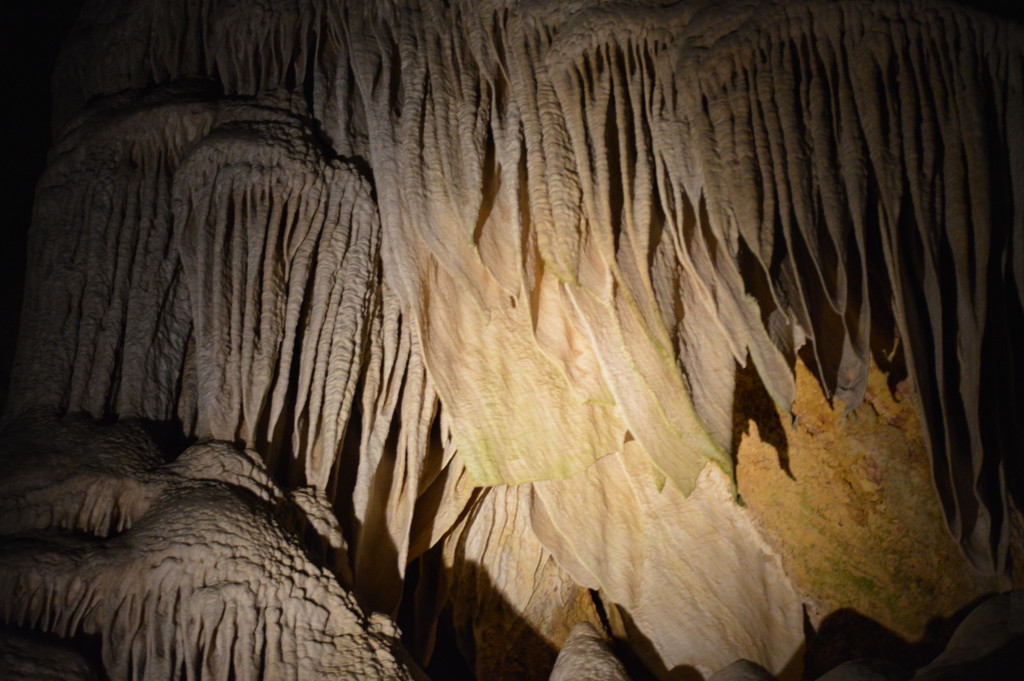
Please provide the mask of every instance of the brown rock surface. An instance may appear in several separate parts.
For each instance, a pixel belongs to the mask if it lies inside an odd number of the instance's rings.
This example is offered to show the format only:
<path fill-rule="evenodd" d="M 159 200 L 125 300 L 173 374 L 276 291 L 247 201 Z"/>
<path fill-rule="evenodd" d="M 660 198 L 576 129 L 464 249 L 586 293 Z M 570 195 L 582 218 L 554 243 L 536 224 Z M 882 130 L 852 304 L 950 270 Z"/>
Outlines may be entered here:
<path fill-rule="evenodd" d="M 907 381 L 899 382 L 892 393 L 887 384 L 887 376 L 872 364 L 864 403 L 844 416 L 842 402 L 828 403 L 806 365 L 798 362 L 794 428 L 784 425 L 786 418 L 758 396 L 758 387 L 747 379 L 738 390 L 737 425 L 744 433 L 739 441 L 737 476 L 739 491 L 769 543 L 781 554 L 785 568 L 808 601 L 808 616 L 816 628 L 832 613 L 852 610 L 911 642 L 926 638 L 932 618 L 950 618 L 978 598 L 999 588 L 996 578 L 976 573 L 965 561 L 944 524 L 943 514 L 933 491 L 924 439 L 915 410 L 913 392 Z"/>

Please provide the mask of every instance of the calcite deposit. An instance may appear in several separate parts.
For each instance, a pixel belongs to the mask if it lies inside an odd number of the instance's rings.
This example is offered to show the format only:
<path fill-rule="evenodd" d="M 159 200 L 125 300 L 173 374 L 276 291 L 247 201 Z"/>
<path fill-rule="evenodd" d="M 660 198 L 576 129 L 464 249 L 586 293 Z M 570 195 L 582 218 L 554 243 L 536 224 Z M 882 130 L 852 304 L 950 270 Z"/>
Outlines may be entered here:
<path fill-rule="evenodd" d="M 946 644 L 927 624 L 939 617 L 947 636 L 970 603 L 1011 587 L 1020 559 L 1024 362 L 1024 27 L 943 0 L 570 0 L 86 0 L 53 74 L 55 141 L 35 198 L 23 319 L 0 439 L 0 623 L 69 638 L 110 680 L 408 678 L 444 668 L 486 679 L 568 678 L 592 668 L 603 678 L 691 679 L 728 669 L 792 679 L 824 673 L 814 649 L 835 614 L 853 611 L 906 644 Z"/>

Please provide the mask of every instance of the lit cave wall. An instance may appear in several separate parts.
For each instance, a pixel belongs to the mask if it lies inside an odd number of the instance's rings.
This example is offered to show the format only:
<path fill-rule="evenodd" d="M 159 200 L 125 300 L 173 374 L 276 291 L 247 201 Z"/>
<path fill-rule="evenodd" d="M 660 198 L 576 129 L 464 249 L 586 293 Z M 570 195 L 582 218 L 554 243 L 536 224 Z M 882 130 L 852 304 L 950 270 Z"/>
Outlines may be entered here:
<path fill-rule="evenodd" d="M 34 196 L 18 344 L 9 376 L 0 450 L 0 677 L 26 679 L 699 679 L 953 679 L 1024 669 L 1021 505 L 1024 390 L 1024 29 L 1015 18 L 948 2 L 653 0 L 534 2 L 526 0 L 86 0 L 55 62 L 50 153 Z"/>

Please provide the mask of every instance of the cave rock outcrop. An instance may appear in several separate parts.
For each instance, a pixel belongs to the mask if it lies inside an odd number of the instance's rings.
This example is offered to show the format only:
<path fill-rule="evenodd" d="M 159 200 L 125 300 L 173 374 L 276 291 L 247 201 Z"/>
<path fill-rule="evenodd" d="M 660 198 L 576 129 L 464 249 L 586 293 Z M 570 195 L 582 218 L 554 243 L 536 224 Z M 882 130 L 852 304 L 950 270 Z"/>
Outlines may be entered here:
<path fill-rule="evenodd" d="M 1024 294 L 1024 28 L 945 1 L 504 0 L 86 0 L 54 73 L 54 146 L 35 198 L 24 312 L 3 427 L 0 527 L 0 623 L 101 642 L 104 673 L 117 678 L 413 678 L 416 664 L 457 655 L 479 678 L 546 678 L 561 648 L 589 657 L 612 679 L 621 669 L 601 659 L 599 636 L 612 636 L 634 665 L 664 680 L 714 672 L 743 657 L 786 679 L 798 677 L 807 632 L 852 603 L 909 639 L 983 594 L 1006 588 L 1021 554 Z M 942 597 L 913 609 L 893 607 L 887 597 L 900 582 Z M 921 559 L 921 536 L 939 559 Z"/>

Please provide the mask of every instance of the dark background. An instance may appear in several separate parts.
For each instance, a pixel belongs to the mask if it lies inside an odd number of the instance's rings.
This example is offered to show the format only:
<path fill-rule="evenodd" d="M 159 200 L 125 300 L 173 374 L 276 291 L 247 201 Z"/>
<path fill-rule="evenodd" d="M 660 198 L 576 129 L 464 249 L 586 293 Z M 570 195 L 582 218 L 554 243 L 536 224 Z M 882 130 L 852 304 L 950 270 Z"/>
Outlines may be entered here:
<path fill-rule="evenodd" d="M 35 184 L 45 168 L 47 152 L 51 143 L 50 118 L 51 97 L 50 78 L 57 53 L 83 4 L 83 0 L 0 0 L 0 105 L 4 122 L 0 139 L 0 180 L 3 193 L 3 207 L 0 211 L 0 411 L 6 399 L 6 391 L 16 343 L 25 272 L 26 235 L 30 221 Z M 1020 0 L 960 1 L 960 3 L 1024 23 L 1024 3 Z"/>
<path fill-rule="evenodd" d="M 78 14 L 83 0 L 3 0 L 0 10 L 0 112 L 3 122 L 0 137 L 0 179 L 3 207 L 0 211 L 0 410 L 6 397 L 6 389 L 16 344 L 25 272 L 26 237 L 30 220 L 35 185 L 45 167 L 47 151 L 51 143 L 50 124 L 50 77 L 58 50 Z"/>

